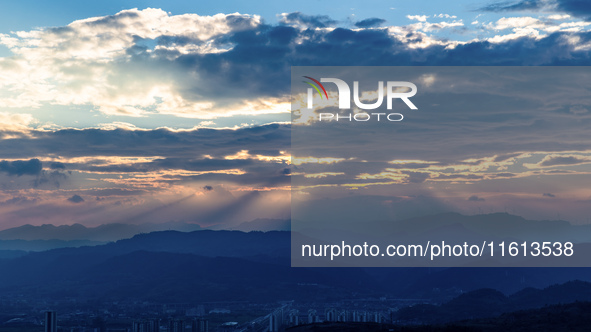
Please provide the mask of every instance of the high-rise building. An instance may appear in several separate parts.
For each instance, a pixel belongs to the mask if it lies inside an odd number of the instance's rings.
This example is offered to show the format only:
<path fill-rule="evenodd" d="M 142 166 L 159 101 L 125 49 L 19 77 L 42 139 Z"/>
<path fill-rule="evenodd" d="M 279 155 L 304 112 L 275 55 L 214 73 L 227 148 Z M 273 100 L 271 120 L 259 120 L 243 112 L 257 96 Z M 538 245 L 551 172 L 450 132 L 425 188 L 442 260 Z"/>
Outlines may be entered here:
<path fill-rule="evenodd" d="M 317 311 L 313 309 L 309 309 L 308 312 L 308 324 L 312 324 L 318 322 L 318 320 Z"/>
<path fill-rule="evenodd" d="M 379 312 L 375 312 L 371 314 L 371 321 L 373 322 L 380 323 L 382 322 L 382 318 L 380 313 Z"/>
<path fill-rule="evenodd" d="M 277 318 L 277 316 L 275 313 L 271 313 L 271 314 L 269 317 L 269 331 L 271 332 L 275 332 L 279 331 L 279 326 Z"/>
<path fill-rule="evenodd" d="M 180 320 L 173 320 L 169 321 L 169 332 L 184 332 L 184 321 Z"/>
<path fill-rule="evenodd" d="M 45 313 L 45 332 L 57 332 L 57 319 L 56 312 L 54 311 L 48 311 L 46 312 Z"/>
<path fill-rule="evenodd" d="M 160 323 L 159 319 L 153 319 L 154 320 L 150 320 L 148 323 L 149 332 L 160 332 Z"/>
<path fill-rule="evenodd" d="M 337 310 L 333 308 L 332 308 L 325 310 L 325 321 L 332 322 L 338 321 L 337 320 Z"/>
<path fill-rule="evenodd" d="M 143 321 L 139 322 L 134 321 L 133 323 L 132 332 L 148 332 L 148 329 L 147 322 Z"/>
<path fill-rule="evenodd" d="M 292 309 L 289 313 L 289 325 L 291 326 L 295 326 L 299 325 L 299 311 L 295 309 Z"/>
<path fill-rule="evenodd" d="M 160 331 L 160 327 L 159 320 L 154 320 L 134 322 L 133 321 L 133 325 L 132 332 L 158 332 Z"/>
<path fill-rule="evenodd" d="M 200 318 L 192 321 L 192 332 L 208 332 L 208 321 L 209 320 Z"/>

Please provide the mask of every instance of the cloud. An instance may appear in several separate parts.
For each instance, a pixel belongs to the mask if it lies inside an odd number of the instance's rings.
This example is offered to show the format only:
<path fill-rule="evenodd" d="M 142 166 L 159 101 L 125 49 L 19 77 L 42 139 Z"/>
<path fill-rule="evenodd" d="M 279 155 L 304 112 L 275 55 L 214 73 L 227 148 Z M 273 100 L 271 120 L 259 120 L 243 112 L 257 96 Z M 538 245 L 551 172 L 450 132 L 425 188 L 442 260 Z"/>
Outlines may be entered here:
<path fill-rule="evenodd" d="M 542 197 L 543 196 L 552 198 L 556 197 L 554 194 L 550 193 L 543 193 Z"/>
<path fill-rule="evenodd" d="M 59 162 L 52 162 L 50 165 L 50 169 L 57 170 L 62 170 L 66 168 L 66 167 L 63 163 Z"/>
<path fill-rule="evenodd" d="M 253 114 L 273 114 L 289 111 L 290 66 L 321 65 L 404 65 L 587 65 L 590 59 L 591 37 L 584 22 L 562 16 L 503 18 L 481 26 L 485 34 L 494 33 L 498 36 L 456 40 L 446 35 L 463 27 L 463 22 L 452 15 L 413 16 L 407 26 L 387 26 L 382 19 L 372 18 L 344 27 L 327 16 L 307 16 L 301 13 L 284 14 L 279 24 L 266 24 L 257 15 L 223 14 L 210 16 L 170 14 L 157 9 L 133 10 L 108 16 L 77 21 L 67 26 L 23 31 L 0 36 L 0 40 L 15 56 L 1 58 L 0 106 L 40 112 L 59 105 L 86 107 L 110 116 L 128 116 L 102 121 L 96 128 L 76 129 L 40 125 L 33 115 L 0 114 L 0 143 L 4 163 L 0 163 L 3 190 L 11 190 L 7 197 L 38 197 L 45 205 L 34 211 L 19 210 L 20 215 L 42 218 L 52 204 L 56 206 L 56 220 L 83 220 L 93 211 L 103 211 L 114 220 L 137 217 L 148 208 L 159 207 L 161 212 L 148 218 L 195 218 L 193 200 L 225 193 L 224 205 L 248 210 L 249 204 L 273 198 L 288 206 L 278 192 L 289 191 L 290 177 L 291 125 L 278 124 L 220 129 L 204 129 L 211 121 L 181 120 L 203 124 L 190 129 L 143 129 L 132 117 L 171 116 L 208 119 L 234 116 L 247 123 Z M 503 190 L 518 191 L 527 186 L 538 200 L 545 187 L 530 179 L 557 171 L 565 175 L 570 169 L 539 169 L 587 164 L 585 155 L 560 151 L 584 151 L 590 138 L 587 112 L 556 109 L 547 95 L 536 99 L 526 107 L 504 108 L 496 103 L 500 96 L 514 96 L 515 89 L 504 90 L 489 81 L 483 89 L 480 75 L 474 80 L 460 80 L 429 72 L 417 79 L 421 89 L 452 95 L 462 90 L 479 103 L 478 111 L 466 117 L 464 111 L 450 107 L 441 116 L 430 113 L 427 106 L 413 114 L 406 126 L 397 127 L 394 134 L 406 137 L 396 156 L 413 162 L 389 163 L 393 158 L 364 162 L 362 172 L 353 172 L 351 153 L 331 149 L 331 156 L 315 140 L 317 155 L 311 154 L 302 167 L 327 160 L 311 179 L 322 185 L 347 185 L 348 189 L 368 183 L 380 187 L 384 183 L 402 184 L 400 195 L 421 195 L 420 188 L 456 192 L 460 206 L 472 192 L 483 193 L 491 203 L 497 199 L 486 191 L 488 184 L 505 184 Z M 75 206 L 65 204 L 74 190 L 81 197 L 100 197 Z M 27 171 L 15 161 L 26 162 L 39 161 L 38 171 Z M 585 175 L 583 169 L 567 173 L 574 178 Z M 391 142 L 393 133 L 389 133 L 375 141 Z M 226 215 L 220 211 L 210 211 L 208 219 Z M 574 101 L 571 110 L 587 104 L 586 100 Z M 172 209 L 184 204 L 182 211 L 171 213 Z M 436 105 L 435 98 L 421 105 Z M 231 205 L 249 192 L 239 205 Z M 565 132 L 577 140 L 565 140 Z M 382 195 L 394 195 L 383 188 Z M 198 208 L 214 204 L 209 200 Z"/>
<path fill-rule="evenodd" d="M 359 28 L 371 28 L 378 27 L 382 25 L 386 22 L 386 20 L 378 18 L 369 18 L 355 23 L 355 26 Z"/>
<path fill-rule="evenodd" d="M 155 194 L 166 191 L 173 187 L 184 188 L 209 186 L 217 189 L 222 183 L 231 187 L 245 186 L 252 189 L 265 190 L 274 190 L 289 184 L 290 142 L 290 125 L 271 124 L 256 127 L 233 129 L 206 129 L 200 128 L 176 131 L 168 129 L 142 130 L 115 129 L 111 130 L 98 129 L 43 131 L 31 131 L 31 136 L 15 138 L 10 140 L 0 140 L 0 148 L 5 156 L 12 159 L 0 162 L 0 173 L 17 178 L 23 175 L 23 180 L 12 179 L 4 182 L 3 188 L 14 190 L 48 190 L 57 188 L 76 189 L 88 196 L 103 196 L 95 191 L 101 188 L 112 191 L 108 195 L 121 196 L 113 191 L 125 189 L 134 191 L 134 195 L 140 196 L 149 192 Z"/>
<path fill-rule="evenodd" d="M 21 205 L 23 205 L 34 204 L 38 202 L 38 199 L 34 198 L 31 198 L 23 196 L 17 196 L 12 198 L 11 198 L 4 201 L 0 202 L 0 206 Z"/>
<path fill-rule="evenodd" d="M 206 191 L 212 191 L 213 189 L 213 187 L 209 185 L 207 185 L 202 188 Z"/>
<path fill-rule="evenodd" d="M 336 24 L 337 22 L 329 17 L 325 15 L 307 15 L 300 12 L 295 12 L 291 13 L 284 13 L 280 15 L 280 23 L 290 25 L 302 28 L 325 28 L 330 27 Z"/>
<path fill-rule="evenodd" d="M 543 167 L 556 166 L 576 165 L 586 163 L 591 163 L 591 157 L 572 156 L 549 155 L 544 158 L 538 165 Z"/>
<path fill-rule="evenodd" d="M 29 159 L 31 160 L 0 161 L 0 172 L 4 172 L 11 176 L 16 176 L 31 175 L 35 176 L 40 174 L 42 170 L 42 162 L 38 159 Z"/>
<path fill-rule="evenodd" d="M 505 12 L 528 11 L 550 11 L 567 13 L 576 17 L 582 17 L 586 19 L 589 19 L 591 15 L 591 5 L 588 1 L 574 0 L 524 0 L 520 1 L 509 1 L 495 2 L 480 8 L 479 11 L 492 12 Z"/>
<path fill-rule="evenodd" d="M 584 17 L 588 19 L 591 14 L 591 5 L 588 1 L 574 0 L 557 0 L 557 9 L 565 12 L 570 14 L 574 16 Z"/>
<path fill-rule="evenodd" d="M 408 175 L 408 176 L 407 180 L 412 183 L 422 183 L 429 178 L 430 178 L 430 173 L 426 172 L 411 172 L 407 171 L 402 173 Z"/>
<path fill-rule="evenodd" d="M 326 16 L 308 16 L 298 12 L 282 14 L 280 23 L 275 25 L 265 24 L 257 15 L 223 14 L 204 16 L 194 14 L 172 15 L 158 9 L 130 9 L 113 15 L 79 20 L 63 27 L 45 28 L 0 35 L 0 40 L 14 55 L 0 59 L 0 68 L 2 72 L 0 106 L 35 110 L 50 106 L 73 106 L 88 107 L 110 116 L 147 117 L 157 114 L 208 120 L 226 117 L 289 113 L 289 78 L 291 66 L 318 65 L 493 65 L 533 65 L 588 64 L 591 39 L 583 32 L 586 22 L 555 22 L 551 19 L 521 18 L 503 18 L 486 26 L 491 29 L 516 30 L 488 38 L 459 41 L 435 36 L 436 31 L 465 29 L 463 22 L 448 14 L 408 16 L 417 22 L 404 26 L 388 26 L 378 30 L 373 28 L 384 23 L 383 19 L 371 18 L 358 22 L 355 30 L 339 27 L 335 21 Z M 36 122 L 31 115 L 0 114 L 0 131 L 26 132 Z M 113 128 L 131 128 L 119 120 Z M 428 17 L 444 21 L 427 22 Z"/>
<path fill-rule="evenodd" d="M 104 114 L 140 117 L 161 114 L 192 118 L 209 119 L 239 115 L 288 113 L 289 109 L 289 65 L 372 65 L 459 64 L 461 59 L 469 64 L 554 64 L 562 58 L 577 61 L 576 47 L 564 41 L 563 35 L 547 36 L 545 43 L 531 43 L 530 38 L 539 39 L 530 29 L 547 29 L 553 25 L 530 18 L 502 18 L 490 27 L 496 29 L 529 29 L 491 39 L 497 46 L 483 40 L 463 42 L 437 38 L 428 34 L 437 30 L 463 28 L 463 22 L 443 13 L 434 17 L 454 21 L 427 22 L 427 16 L 408 16 L 419 21 L 408 26 L 392 26 L 381 29 L 371 29 L 385 22 L 378 17 L 357 22 L 358 31 L 334 26 L 335 21 L 325 16 L 307 16 L 301 13 L 283 14 L 280 25 L 265 25 L 258 16 L 234 14 L 206 16 L 192 14 L 172 15 L 157 9 L 132 9 L 108 16 L 75 21 L 67 26 L 18 32 L 0 37 L 0 41 L 16 55 L 0 59 L 0 64 L 5 74 L 0 84 L 6 94 L 0 95 L 0 103 L 14 107 L 40 108 L 45 105 L 90 105 Z M 31 117 L 22 116 L 5 122 L 15 124 L 15 130 L 21 130 L 34 121 Z M 565 21 L 563 29 L 578 28 Z M 519 57 L 508 57 L 507 54 L 524 54 Z M 585 52 L 580 52 L 584 59 L 588 58 Z M 581 44 L 589 38 L 582 36 Z"/>
<path fill-rule="evenodd" d="M 20 159 L 32 156 L 43 157 L 52 156 L 56 151 L 60 151 L 60 156 L 64 158 L 105 156 L 132 157 L 147 157 L 160 156 L 162 160 L 154 162 L 159 163 L 173 162 L 174 160 L 165 158 L 183 158 L 187 161 L 187 151 L 191 151 L 192 155 L 197 156 L 209 155 L 212 163 L 227 156 L 234 155 L 248 147 L 251 151 L 257 151 L 277 156 L 280 152 L 289 150 L 291 135 L 290 125 L 274 124 L 236 129 L 196 129 L 175 131 L 166 128 L 150 130 L 134 130 L 116 129 L 112 130 L 92 129 L 66 129 L 54 131 L 34 131 L 31 138 L 17 138 L 10 140 L 0 140 L 0 150 L 5 158 Z M 90 160 L 82 159 L 85 163 Z"/>
<path fill-rule="evenodd" d="M 18 32 L 11 35 L 0 35 L 0 42 L 9 48 L 15 56 L 0 59 L 0 68 L 7 72 L 0 84 L 5 91 L 15 91 L 7 96 L 0 96 L 0 106 L 40 108 L 44 105 L 92 105 L 105 114 L 138 117 L 155 112 L 183 117 L 212 118 L 241 114 L 288 112 L 280 99 L 255 98 L 242 102 L 241 96 L 233 96 L 231 92 L 226 93 L 227 100 L 209 97 L 211 92 L 227 90 L 219 86 L 214 88 L 206 75 L 197 81 L 194 75 L 188 75 L 183 66 L 183 55 L 200 56 L 227 51 L 235 41 L 223 39 L 234 33 L 236 39 L 241 31 L 251 30 L 261 24 L 260 17 L 240 14 L 219 14 L 211 16 L 200 16 L 195 14 L 171 15 L 159 9 L 148 8 L 144 10 L 130 9 L 110 16 L 98 17 L 75 21 L 67 26 Z M 220 112 L 225 107 L 228 112 Z"/>
<path fill-rule="evenodd" d="M 486 6 L 480 8 L 478 11 L 493 12 L 500 12 L 523 11 L 533 11 L 541 9 L 548 1 L 534 0 L 524 0 L 522 1 L 504 1 L 500 2 L 492 3 Z"/>
<path fill-rule="evenodd" d="M 70 201 L 68 202 L 77 203 L 81 203 L 85 201 L 82 197 L 76 194 L 66 200 Z"/>
<path fill-rule="evenodd" d="M 486 200 L 483 198 L 479 197 L 475 195 L 470 196 L 467 200 L 473 202 L 483 202 Z"/>
<path fill-rule="evenodd" d="M 527 27 L 532 28 L 541 28 L 545 25 L 538 19 L 531 17 L 523 16 L 521 17 L 512 17 L 506 18 L 504 17 L 500 19 L 494 24 L 490 24 L 489 28 L 497 30 L 500 30 L 512 28 L 523 28 Z"/>
<path fill-rule="evenodd" d="M 31 130 L 31 126 L 36 123 L 36 121 L 31 114 L 17 114 L 2 112 L 0 112 L 0 138 L 4 139 L 18 137 L 27 136 Z"/>
<path fill-rule="evenodd" d="M 429 17 L 426 15 L 407 15 L 406 17 L 410 20 L 415 20 L 421 22 L 426 22 L 426 19 Z"/>

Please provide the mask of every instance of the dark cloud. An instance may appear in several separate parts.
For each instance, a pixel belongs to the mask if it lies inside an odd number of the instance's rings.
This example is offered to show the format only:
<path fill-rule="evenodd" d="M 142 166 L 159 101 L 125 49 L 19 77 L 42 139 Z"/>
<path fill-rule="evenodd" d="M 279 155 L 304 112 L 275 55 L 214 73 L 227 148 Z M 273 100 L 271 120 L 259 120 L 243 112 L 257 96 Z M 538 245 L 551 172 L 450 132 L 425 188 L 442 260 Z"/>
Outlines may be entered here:
<path fill-rule="evenodd" d="M 42 162 L 38 159 L 32 159 L 28 160 L 4 161 L 0 161 L 0 172 L 4 172 L 12 176 L 33 175 L 37 175 L 41 173 L 42 169 Z"/>
<path fill-rule="evenodd" d="M 70 201 L 68 202 L 77 203 L 81 203 L 85 201 L 82 197 L 76 194 L 66 200 Z"/>
<path fill-rule="evenodd" d="M 287 24 L 300 24 L 306 26 L 310 28 L 323 28 L 332 26 L 338 22 L 325 15 L 307 15 L 300 12 L 294 12 L 288 14 L 284 16 L 281 22 Z"/>
<path fill-rule="evenodd" d="M 355 26 L 361 28 L 365 28 L 378 27 L 382 25 L 382 24 L 386 22 L 386 20 L 378 18 L 369 18 L 355 23 Z"/>
<path fill-rule="evenodd" d="M 60 188 L 62 182 L 68 178 L 67 174 L 59 170 L 51 171 L 42 170 L 40 174 L 36 178 L 33 182 L 33 187 L 37 188 L 38 187 L 42 187 L 46 185 L 52 186 L 56 188 Z"/>
<path fill-rule="evenodd" d="M 158 159 L 150 162 L 142 163 L 126 164 L 114 165 L 108 164 L 104 166 L 102 162 L 95 164 L 69 164 L 69 168 L 94 172 L 124 173 L 139 172 L 146 172 L 173 169 L 180 169 L 190 171 L 203 171 L 224 170 L 240 168 L 246 168 L 260 161 L 249 159 L 233 159 L 235 160 L 206 158 L 200 159 L 178 158 L 167 158 L 163 159 Z"/>
<path fill-rule="evenodd" d="M 499 155 L 494 158 L 494 162 L 499 162 L 503 161 L 516 157 L 520 155 L 520 153 L 511 153 L 507 154 Z"/>
<path fill-rule="evenodd" d="M 403 66 L 424 65 L 435 66 L 448 65 L 469 66 L 532 65 L 587 65 L 590 59 L 589 51 L 565 41 L 574 35 L 578 36 L 582 45 L 590 39 L 586 33 L 558 32 L 541 39 L 526 36 L 500 43 L 492 43 L 485 41 L 473 41 L 453 47 L 436 43 L 426 47 L 413 47 L 413 43 L 425 42 L 426 35 L 409 29 L 406 34 L 393 35 L 385 29 L 371 29 L 385 21 L 379 18 L 371 18 L 355 23 L 357 28 L 314 29 L 334 25 L 335 21 L 326 16 L 308 16 L 297 12 L 285 15 L 280 25 L 261 24 L 245 26 L 207 41 L 213 46 L 228 50 L 223 52 L 182 54 L 173 46 L 204 45 L 203 41 L 184 36 L 160 36 L 152 40 L 137 39 L 135 45 L 127 52 L 133 56 L 130 61 L 121 63 L 121 71 L 139 75 L 147 70 L 154 75 L 173 82 L 184 99 L 191 101 L 215 100 L 215 107 L 228 107 L 255 97 L 282 97 L 289 94 L 291 66 Z M 155 43 L 164 46 L 147 54 L 147 46 Z"/>
<path fill-rule="evenodd" d="M 508 178 L 516 176 L 516 174 L 514 173 L 504 172 L 500 172 L 502 173 L 497 173 L 493 174 L 494 177 L 501 178 Z"/>
<path fill-rule="evenodd" d="M 575 35 L 579 37 L 581 45 L 590 40 L 589 33 L 556 32 L 540 40 L 526 36 L 499 43 L 491 43 L 487 41 L 474 41 L 451 48 L 436 44 L 423 48 L 410 48 L 410 43 L 423 42 L 424 35 L 410 31 L 406 37 L 409 41 L 401 41 L 384 29 L 367 29 L 355 30 L 338 27 L 332 30 L 298 30 L 291 27 L 262 25 L 249 30 L 231 33 L 223 37 L 223 43 L 230 43 L 235 46 L 230 51 L 213 54 L 197 54 L 183 55 L 174 60 L 166 60 L 167 54 L 162 54 L 158 61 L 166 63 L 152 65 L 156 67 L 181 67 L 177 70 L 197 74 L 209 84 L 196 86 L 193 82 L 186 82 L 185 97 L 189 100 L 198 100 L 207 97 L 218 100 L 260 97 L 279 97 L 289 94 L 290 87 L 289 80 L 291 66 L 407 66 L 420 65 L 441 66 L 446 65 L 475 66 L 570 65 L 588 65 L 590 58 L 590 51 L 564 41 Z"/>
<path fill-rule="evenodd" d="M 144 189 L 140 189 L 118 188 L 110 188 L 108 189 L 92 189 L 84 190 L 84 194 L 89 195 L 96 195 L 97 197 L 110 196 L 131 196 L 142 195 L 148 193 L 148 190 Z"/>
<path fill-rule="evenodd" d="M 274 157 L 289 153 L 291 142 L 290 125 L 271 124 L 262 126 L 232 130 L 199 129 L 177 132 L 165 129 L 135 131 L 122 129 L 110 130 L 95 129 L 75 130 L 68 129 L 51 132 L 33 132 L 34 138 L 15 138 L 9 142 L 0 139 L 0 149 L 5 157 L 17 159 L 17 156 L 53 157 L 58 150 L 62 158 L 105 156 L 163 156 L 161 158 L 146 162 L 114 164 L 101 159 L 80 163 L 57 162 L 48 164 L 48 169 L 42 169 L 41 162 L 37 159 L 14 162 L 5 161 L 0 164 L 1 170 L 10 175 L 20 175 L 27 174 L 36 175 L 31 186 L 38 188 L 60 187 L 72 172 L 131 173 L 154 172 L 170 170 L 180 170 L 205 173 L 198 176 L 188 174 L 170 175 L 164 174 L 159 180 L 167 183 L 201 181 L 227 181 L 239 184 L 270 186 L 277 184 L 285 185 L 291 179 L 285 170 L 287 164 L 271 160 L 260 160 L 256 158 L 226 159 L 226 156 L 234 155 L 246 149 L 254 156 L 259 154 Z M 213 174 L 208 172 L 231 170 L 238 169 L 246 174 Z M 31 183 L 21 183 L 20 187 L 30 187 Z M 104 196 L 100 193 L 88 193 L 92 196 Z"/>
<path fill-rule="evenodd" d="M 191 151 L 192 156 L 209 155 L 222 158 L 245 149 L 264 151 L 289 150 L 291 135 L 289 125 L 270 124 L 262 126 L 232 130 L 198 129 L 190 131 L 176 132 L 165 129 L 160 129 L 141 131 L 134 131 L 122 129 L 111 130 L 91 129 L 78 130 L 70 129 L 60 130 L 53 132 L 34 132 L 35 139 L 25 138 L 16 138 L 9 141 L 0 139 L 0 150 L 5 158 L 23 158 L 23 156 L 46 156 L 50 157 L 59 151 L 61 156 L 66 158 L 88 156 L 163 156 L 169 158 L 183 158 L 188 161 L 187 151 Z M 24 164 L 35 167 L 40 173 L 41 163 L 38 159 L 33 159 L 37 161 L 0 162 L 0 171 L 18 173 L 16 166 Z M 165 159 L 154 162 L 164 164 L 180 161 L 172 159 Z M 218 159 L 210 163 L 222 163 Z M 92 145 L 92 149 L 87 148 Z"/>
<path fill-rule="evenodd" d="M 588 19 L 591 15 L 591 4 L 589 1 L 579 0 L 560 0 L 552 1 L 530 0 L 523 0 L 521 1 L 510 1 L 494 2 L 479 9 L 478 11 L 497 12 L 531 11 L 537 11 L 543 9 L 544 7 L 548 7 L 555 11 L 563 12 L 576 17 L 583 17 Z"/>
<path fill-rule="evenodd" d="M 22 196 L 18 196 L 6 200 L 0 203 L 1 206 L 12 205 L 18 205 L 33 204 L 35 203 L 39 200 L 35 198 L 30 198 Z"/>
<path fill-rule="evenodd" d="M 403 173 L 408 175 L 408 181 L 411 183 L 422 183 L 429 178 L 430 178 L 430 174 L 426 172 L 411 172 L 405 171 L 407 172 L 403 172 Z"/>
<path fill-rule="evenodd" d="M 483 198 L 479 197 L 475 195 L 470 196 L 467 200 L 473 202 L 483 202 L 486 200 Z"/>
<path fill-rule="evenodd" d="M 589 1 L 581 0 L 557 0 L 557 9 L 565 12 L 574 16 L 582 17 L 586 17 L 588 20 L 591 13 L 591 4 Z"/>
<path fill-rule="evenodd" d="M 552 198 L 556 197 L 554 194 L 550 193 L 543 193 L 543 196 Z"/>
<path fill-rule="evenodd" d="M 243 185 L 267 187 L 273 187 L 289 185 L 291 182 L 291 178 L 289 174 L 285 174 L 284 168 L 277 165 L 268 165 L 250 169 L 244 174 L 205 173 L 200 175 L 193 175 L 181 177 L 177 176 L 171 178 L 170 182 L 178 183 L 185 182 L 192 182 L 196 181 L 203 182 L 215 182 L 219 183 L 230 182 L 236 184 Z"/>
<path fill-rule="evenodd" d="M 207 185 L 202 188 L 207 191 L 212 191 L 213 189 L 213 187 L 209 185 Z"/>
<path fill-rule="evenodd" d="M 55 170 L 60 169 L 62 170 L 66 168 L 64 164 L 60 162 L 52 162 L 50 165 L 50 169 L 51 169 Z"/>
<path fill-rule="evenodd" d="M 525 0 L 521 1 L 507 1 L 492 3 L 481 8 L 477 11 L 496 12 L 524 11 L 527 10 L 538 10 L 544 5 L 543 1 L 535 0 Z"/>
<path fill-rule="evenodd" d="M 546 166 L 571 165 L 575 165 L 585 163 L 589 163 L 590 161 L 586 159 L 573 156 L 554 156 L 556 157 L 551 157 L 544 160 L 540 163 L 540 166 Z"/>
<path fill-rule="evenodd" d="M 435 178 L 438 179 L 444 179 L 449 180 L 456 179 L 460 180 L 464 179 L 471 180 L 478 180 L 483 179 L 483 175 L 471 174 L 440 174 Z"/>

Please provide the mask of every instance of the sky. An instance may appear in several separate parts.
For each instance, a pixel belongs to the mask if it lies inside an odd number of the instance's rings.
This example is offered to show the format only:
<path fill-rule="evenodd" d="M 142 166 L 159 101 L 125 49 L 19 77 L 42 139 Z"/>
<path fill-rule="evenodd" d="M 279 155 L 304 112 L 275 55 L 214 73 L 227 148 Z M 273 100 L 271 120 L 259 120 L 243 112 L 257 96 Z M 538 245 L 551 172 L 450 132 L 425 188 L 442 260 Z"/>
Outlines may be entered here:
<path fill-rule="evenodd" d="M 179 221 L 222 227 L 258 218 L 289 218 L 291 158 L 290 66 L 572 66 L 589 64 L 591 5 L 574 0 L 535 1 L 405 1 L 323 1 L 197 2 L 175 1 L 107 1 L 90 4 L 72 1 L 22 1 L 5 4 L 0 15 L 0 229 L 27 224 L 81 224 L 92 226 L 113 222 L 135 223 Z M 555 174 L 522 175 L 531 182 L 505 178 L 478 181 L 458 180 L 436 195 L 431 188 L 435 179 L 423 175 L 396 183 L 396 195 L 387 186 L 374 186 L 375 192 L 350 191 L 352 196 L 403 199 L 404 216 L 444 209 L 468 213 L 506 211 L 538 219 L 564 219 L 577 223 L 588 222 L 589 191 L 584 186 L 590 160 L 584 126 L 589 120 L 589 110 L 583 103 L 567 111 L 537 118 L 515 117 L 522 127 L 519 132 L 533 138 L 543 133 L 543 121 L 558 122 L 552 144 L 543 147 L 533 139 L 503 149 L 479 151 L 478 146 L 491 138 L 474 134 L 470 153 L 433 157 L 427 161 L 458 165 L 467 160 L 499 160 L 504 154 L 524 163 L 555 167 Z M 497 122 L 484 116 L 463 116 L 462 128 L 473 128 Z M 466 176 L 482 176 L 477 169 L 463 169 Z M 409 131 L 407 136 L 421 146 L 416 133 Z M 500 128 L 497 133 L 510 140 Z"/>

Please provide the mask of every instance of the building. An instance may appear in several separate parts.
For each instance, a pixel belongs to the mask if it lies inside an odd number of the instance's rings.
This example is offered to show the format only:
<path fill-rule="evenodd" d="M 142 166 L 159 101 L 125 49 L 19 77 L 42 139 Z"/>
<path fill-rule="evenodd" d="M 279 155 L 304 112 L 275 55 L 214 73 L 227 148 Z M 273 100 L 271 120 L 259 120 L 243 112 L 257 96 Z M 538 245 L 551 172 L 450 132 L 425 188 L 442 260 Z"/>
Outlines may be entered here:
<path fill-rule="evenodd" d="M 171 332 L 184 332 L 184 321 L 180 320 L 173 320 L 169 321 L 169 327 L 168 331 Z"/>
<path fill-rule="evenodd" d="M 325 321 L 332 322 L 336 322 L 337 320 L 337 310 L 333 308 L 332 308 L 325 310 Z"/>
<path fill-rule="evenodd" d="M 45 332 L 57 332 L 57 316 L 55 311 L 49 311 L 45 312 Z"/>
<path fill-rule="evenodd" d="M 208 332 L 209 330 L 208 325 L 208 321 L 209 320 L 200 318 L 192 321 L 192 327 L 191 331 L 194 332 Z"/>
<path fill-rule="evenodd" d="M 275 310 L 269 317 L 269 331 L 272 332 L 279 331 L 280 329 L 283 325 L 283 308 L 282 308 Z"/>
<path fill-rule="evenodd" d="M 310 324 L 317 323 L 319 320 L 317 315 L 317 311 L 313 309 L 310 309 L 308 312 L 308 324 Z"/>
<path fill-rule="evenodd" d="M 377 323 L 381 323 L 382 321 L 382 317 L 380 313 L 379 312 L 375 312 L 371 314 L 371 321 Z"/>
<path fill-rule="evenodd" d="M 149 320 L 151 321 L 147 321 L 133 322 L 133 325 L 132 332 L 158 332 L 160 331 L 160 327 L 159 320 Z"/>
<path fill-rule="evenodd" d="M 292 309 L 289 313 L 289 325 L 291 326 L 295 326 L 299 325 L 299 311 L 295 309 Z"/>
<path fill-rule="evenodd" d="M 274 313 L 271 313 L 270 317 L 269 315 L 269 331 L 271 332 L 275 332 L 279 331 L 279 323 L 277 317 L 278 316 Z"/>
<path fill-rule="evenodd" d="M 148 323 L 143 321 L 139 322 L 134 321 L 132 327 L 132 332 L 148 332 L 148 328 L 147 324 Z"/>

